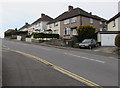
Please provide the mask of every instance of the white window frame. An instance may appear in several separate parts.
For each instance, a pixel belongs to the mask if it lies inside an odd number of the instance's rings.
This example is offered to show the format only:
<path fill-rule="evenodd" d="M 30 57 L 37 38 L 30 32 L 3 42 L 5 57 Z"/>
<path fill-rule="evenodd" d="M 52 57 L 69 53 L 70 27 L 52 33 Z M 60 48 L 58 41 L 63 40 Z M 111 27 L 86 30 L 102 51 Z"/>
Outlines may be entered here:
<path fill-rule="evenodd" d="M 69 28 L 65 28 L 64 31 L 64 35 L 70 35 L 71 33 L 71 29 Z M 65 34 L 65 32 L 66 32 L 66 33 Z"/>
<path fill-rule="evenodd" d="M 75 23 L 77 21 L 77 17 L 73 17 L 72 19 L 71 17 L 71 23 Z"/>
<path fill-rule="evenodd" d="M 70 20 L 68 19 L 66 20 L 64 20 L 64 24 L 69 24 L 70 22 Z"/>
<path fill-rule="evenodd" d="M 49 24 L 49 28 L 52 28 L 52 24 Z"/>
<path fill-rule="evenodd" d="M 113 27 L 117 26 L 116 25 L 116 23 L 114 19 L 113 21 Z"/>
<path fill-rule="evenodd" d="M 90 24 L 93 24 L 93 20 L 94 19 L 90 18 Z"/>
<path fill-rule="evenodd" d="M 53 32 L 54 34 L 58 34 L 58 30 L 54 30 Z"/>
<path fill-rule="evenodd" d="M 58 22 L 56 22 L 55 24 L 54 22 L 54 26 L 58 26 Z"/>
<path fill-rule="evenodd" d="M 100 25 L 102 25 L 104 23 L 100 21 Z"/>

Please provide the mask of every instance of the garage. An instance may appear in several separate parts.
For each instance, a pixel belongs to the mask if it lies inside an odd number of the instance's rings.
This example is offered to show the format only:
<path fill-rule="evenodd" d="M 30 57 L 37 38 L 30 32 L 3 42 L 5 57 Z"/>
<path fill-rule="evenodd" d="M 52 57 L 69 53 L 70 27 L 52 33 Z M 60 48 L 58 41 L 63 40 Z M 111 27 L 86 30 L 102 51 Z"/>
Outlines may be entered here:
<path fill-rule="evenodd" d="M 98 35 L 99 38 L 98 38 L 101 43 L 101 46 L 115 46 L 115 39 L 116 35 L 120 33 L 120 31 L 102 31 L 98 33 L 99 37 Z"/>

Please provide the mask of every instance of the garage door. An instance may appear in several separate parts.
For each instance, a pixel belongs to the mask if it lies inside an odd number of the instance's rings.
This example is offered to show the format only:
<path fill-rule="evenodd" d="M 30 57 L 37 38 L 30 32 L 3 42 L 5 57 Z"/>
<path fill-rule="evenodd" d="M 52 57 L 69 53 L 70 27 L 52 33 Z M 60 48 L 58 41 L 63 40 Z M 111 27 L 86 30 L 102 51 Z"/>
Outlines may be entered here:
<path fill-rule="evenodd" d="M 115 46 L 115 42 L 114 44 L 115 40 L 116 34 L 101 34 L 101 45 L 104 46 Z"/>

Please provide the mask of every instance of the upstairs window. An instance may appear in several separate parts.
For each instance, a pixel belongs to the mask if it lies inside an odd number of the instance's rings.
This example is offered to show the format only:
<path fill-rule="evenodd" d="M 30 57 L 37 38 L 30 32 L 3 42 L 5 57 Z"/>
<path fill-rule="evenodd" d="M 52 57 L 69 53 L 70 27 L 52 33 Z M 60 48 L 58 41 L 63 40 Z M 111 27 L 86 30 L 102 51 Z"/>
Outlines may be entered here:
<path fill-rule="evenodd" d="M 54 22 L 54 26 L 58 26 L 58 25 L 57 21 L 55 24 Z"/>
<path fill-rule="evenodd" d="M 69 24 L 70 23 L 69 19 L 65 20 L 64 19 L 64 24 Z"/>
<path fill-rule="evenodd" d="M 93 24 L 93 20 L 94 19 L 90 18 L 90 24 Z"/>
<path fill-rule="evenodd" d="M 71 17 L 71 23 L 73 23 L 77 21 L 77 17 L 73 17 L 72 19 Z"/>
<path fill-rule="evenodd" d="M 100 25 L 102 25 L 103 24 L 100 20 Z"/>
<path fill-rule="evenodd" d="M 58 34 L 58 30 L 54 30 L 53 32 L 54 34 Z"/>
<path fill-rule="evenodd" d="M 113 20 L 113 27 L 117 26 L 116 25 L 115 20 Z"/>
<path fill-rule="evenodd" d="M 52 28 L 52 24 L 49 24 L 49 28 Z"/>

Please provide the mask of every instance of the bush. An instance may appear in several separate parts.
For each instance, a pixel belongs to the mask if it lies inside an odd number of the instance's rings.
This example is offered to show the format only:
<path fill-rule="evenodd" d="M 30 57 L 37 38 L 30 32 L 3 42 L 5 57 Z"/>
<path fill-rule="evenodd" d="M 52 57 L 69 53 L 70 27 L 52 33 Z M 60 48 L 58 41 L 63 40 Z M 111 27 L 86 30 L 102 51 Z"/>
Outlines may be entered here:
<path fill-rule="evenodd" d="M 39 33 L 35 33 L 34 36 L 34 38 L 55 38 L 59 39 L 59 34 L 49 34 Z"/>
<path fill-rule="evenodd" d="M 85 39 L 90 39 L 91 38 L 96 39 L 96 33 L 95 32 L 96 28 L 94 26 L 90 25 L 82 25 L 80 26 L 76 29 L 78 34 L 78 38 L 80 42 L 84 40 Z"/>
<path fill-rule="evenodd" d="M 17 31 L 17 35 L 27 35 L 28 33 L 28 31 Z"/>
<path fill-rule="evenodd" d="M 120 34 L 118 34 L 115 38 L 115 45 L 118 47 L 120 47 Z"/>

